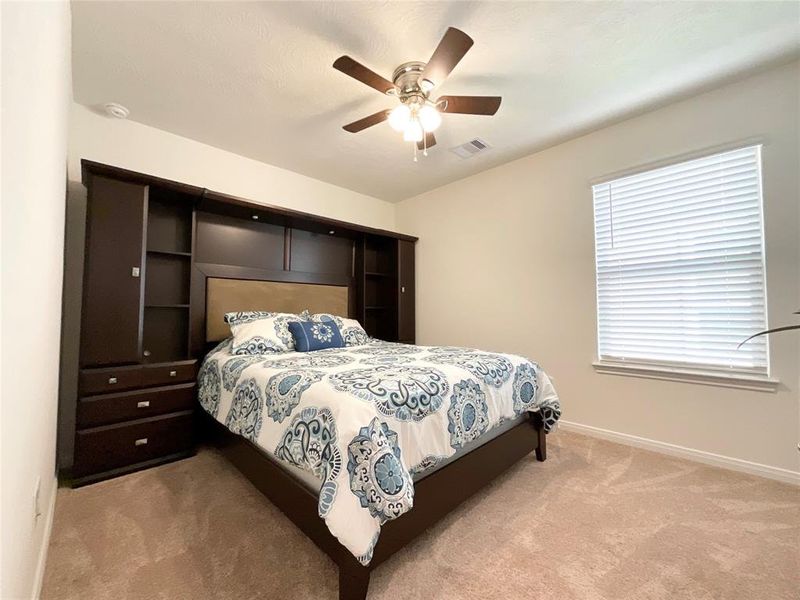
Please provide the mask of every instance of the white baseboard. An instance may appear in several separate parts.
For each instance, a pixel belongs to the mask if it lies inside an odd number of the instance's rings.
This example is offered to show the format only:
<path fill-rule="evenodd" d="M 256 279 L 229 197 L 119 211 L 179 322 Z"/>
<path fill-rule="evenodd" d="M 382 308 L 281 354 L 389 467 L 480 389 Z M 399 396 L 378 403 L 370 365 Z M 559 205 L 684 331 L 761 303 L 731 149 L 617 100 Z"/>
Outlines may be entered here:
<path fill-rule="evenodd" d="M 58 482 L 55 477 L 51 487 L 52 491 L 51 496 L 47 504 L 42 542 L 36 567 L 33 592 L 30 597 L 35 600 L 39 600 L 43 583 L 47 556 L 52 529 L 54 516 L 56 499 L 58 488 Z"/>
<path fill-rule="evenodd" d="M 559 420 L 559 426 L 565 430 L 583 434 L 630 446 L 640 448 L 713 466 L 759 476 L 798 486 L 800 486 L 800 472 L 770 466 L 667 443 L 636 436 L 563 420 Z"/>

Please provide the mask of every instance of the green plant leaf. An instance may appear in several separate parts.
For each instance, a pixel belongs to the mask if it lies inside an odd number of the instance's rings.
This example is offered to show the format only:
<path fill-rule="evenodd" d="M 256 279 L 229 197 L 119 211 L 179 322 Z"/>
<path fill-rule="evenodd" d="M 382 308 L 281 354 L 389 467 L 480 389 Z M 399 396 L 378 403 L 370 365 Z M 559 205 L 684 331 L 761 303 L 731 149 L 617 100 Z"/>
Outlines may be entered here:
<path fill-rule="evenodd" d="M 737 347 L 737 349 L 741 348 L 744 344 L 753 339 L 760 336 L 783 331 L 794 330 L 800 330 L 800 325 L 790 325 L 763 331 L 755 334 L 749 337 L 740 343 Z"/>

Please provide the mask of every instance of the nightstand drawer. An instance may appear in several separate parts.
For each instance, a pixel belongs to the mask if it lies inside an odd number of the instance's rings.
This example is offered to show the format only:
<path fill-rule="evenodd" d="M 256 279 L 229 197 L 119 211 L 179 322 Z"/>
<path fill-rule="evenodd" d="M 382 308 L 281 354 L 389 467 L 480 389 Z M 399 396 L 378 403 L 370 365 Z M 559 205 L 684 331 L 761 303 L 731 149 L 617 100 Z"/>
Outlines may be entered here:
<path fill-rule="evenodd" d="M 141 381 L 143 386 L 162 385 L 168 385 L 181 382 L 194 381 L 197 373 L 197 364 L 196 360 L 178 362 L 144 366 L 142 369 Z"/>
<path fill-rule="evenodd" d="M 110 425 L 77 431 L 76 437 L 74 471 L 75 476 L 83 476 L 154 459 L 188 450 L 192 444 L 193 417 L 191 411 L 184 412 L 114 425 Z"/>
<path fill-rule="evenodd" d="M 149 388 L 118 393 L 89 396 L 79 399 L 77 414 L 77 427 L 82 428 L 134 419 L 138 419 L 166 413 L 192 409 L 194 404 L 195 392 L 195 383 L 187 383 L 182 385 Z"/>
<path fill-rule="evenodd" d="M 139 387 L 142 385 L 141 380 L 141 372 L 142 370 L 140 366 L 130 366 L 125 367 L 94 369 L 84 369 L 80 371 L 79 385 L 81 394 L 102 393 L 114 392 Z"/>
<path fill-rule="evenodd" d="M 95 369 L 81 369 L 80 374 L 80 395 L 111 393 L 140 387 L 172 385 L 183 382 L 194 381 L 197 370 L 197 360 L 186 360 L 173 362 L 148 365 L 134 365 Z"/>

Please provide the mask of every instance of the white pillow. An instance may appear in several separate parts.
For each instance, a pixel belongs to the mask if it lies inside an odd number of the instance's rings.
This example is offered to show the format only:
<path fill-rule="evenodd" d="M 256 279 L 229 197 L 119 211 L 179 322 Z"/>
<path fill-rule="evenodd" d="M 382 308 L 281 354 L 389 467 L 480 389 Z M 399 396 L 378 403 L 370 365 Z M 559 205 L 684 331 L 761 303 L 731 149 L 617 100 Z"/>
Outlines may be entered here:
<path fill-rule="evenodd" d="M 307 311 L 300 315 L 309 320 L 321 322 L 328 321 L 333 321 L 338 327 L 346 347 L 363 345 L 369 342 L 369 337 L 364 329 L 357 320 L 343 317 L 327 313 L 318 313 L 311 315 Z"/>
<path fill-rule="evenodd" d="M 243 312 L 227 313 L 224 318 L 225 322 L 229 324 L 233 338 L 231 348 L 231 354 L 244 355 L 269 354 L 286 352 L 294 350 L 294 341 L 288 326 L 290 322 L 303 320 L 298 314 L 257 311 Z"/>

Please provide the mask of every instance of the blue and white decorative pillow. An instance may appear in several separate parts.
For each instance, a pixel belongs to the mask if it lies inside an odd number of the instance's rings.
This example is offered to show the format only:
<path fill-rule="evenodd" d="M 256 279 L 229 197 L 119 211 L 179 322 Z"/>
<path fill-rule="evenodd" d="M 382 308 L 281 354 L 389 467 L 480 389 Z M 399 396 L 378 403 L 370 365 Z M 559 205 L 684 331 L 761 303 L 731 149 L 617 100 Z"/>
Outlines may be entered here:
<path fill-rule="evenodd" d="M 242 355 L 269 354 L 288 352 L 294 350 L 294 341 L 288 327 L 289 323 L 301 320 L 301 317 L 295 314 L 258 311 L 227 313 L 224 320 L 229 324 L 233 337 L 231 349 L 231 354 Z"/>
<path fill-rule="evenodd" d="M 341 348 L 345 345 L 339 328 L 335 321 L 330 320 L 326 321 L 296 321 L 288 324 L 289 329 L 294 339 L 294 343 L 295 349 L 299 352 L 306 352 L 331 348 Z"/>
<path fill-rule="evenodd" d="M 327 313 L 310 314 L 306 312 L 303 316 L 308 320 L 319 322 L 334 322 L 338 326 L 345 346 L 349 347 L 363 345 L 368 343 L 369 337 L 364 329 L 356 319 L 350 319 Z"/>

